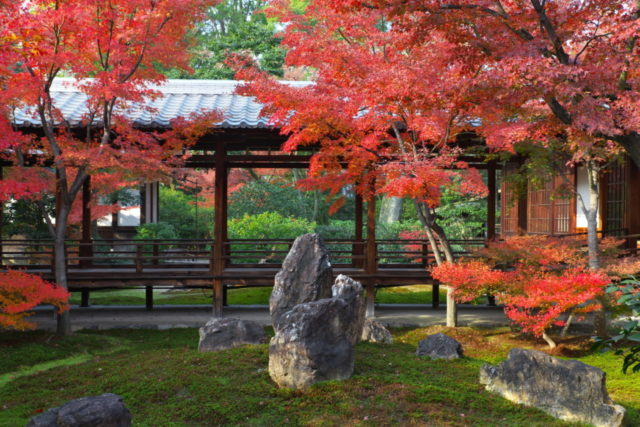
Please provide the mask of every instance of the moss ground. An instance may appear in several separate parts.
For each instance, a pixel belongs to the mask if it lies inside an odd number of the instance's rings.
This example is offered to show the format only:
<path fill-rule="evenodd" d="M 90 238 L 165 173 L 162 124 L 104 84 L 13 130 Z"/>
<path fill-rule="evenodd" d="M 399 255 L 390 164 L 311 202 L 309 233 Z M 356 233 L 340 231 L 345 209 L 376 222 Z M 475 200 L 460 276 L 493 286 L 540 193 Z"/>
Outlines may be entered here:
<path fill-rule="evenodd" d="M 537 410 L 516 405 L 484 391 L 477 381 L 479 368 L 484 362 L 496 363 L 503 359 L 511 347 L 544 348 L 539 342 L 511 333 L 508 329 L 430 328 L 392 330 L 397 341 L 392 345 L 359 344 L 356 348 L 356 369 L 353 378 L 346 381 L 318 384 L 305 391 L 280 390 L 270 381 L 267 370 L 268 349 L 266 344 L 214 353 L 197 353 L 197 329 L 149 330 L 117 330 L 82 332 L 60 340 L 44 332 L 0 333 L 0 353 L 4 356 L 0 374 L 0 426 L 23 426 L 32 415 L 77 397 L 112 392 L 123 396 L 134 417 L 134 426 L 201 426 L 218 425 L 273 426 L 277 425 L 352 426 L 418 425 L 429 426 L 560 426 L 578 425 L 558 421 Z M 622 374 L 620 360 L 611 354 L 592 354 L 587 338 L 573 337 L 562 340 L 553 354 L 563 357 L 575 357 L 605 370 L 608 375 L 608 387 L 613 399 L 627 407 L 632 425 L 640 425 L 640 383 L 637 376 Z M 426 335 L 441 330 L 459 339 L 464 345 L 466 358 L 451 362 L 420 359 L 414 355 L 416 343 Z"/>

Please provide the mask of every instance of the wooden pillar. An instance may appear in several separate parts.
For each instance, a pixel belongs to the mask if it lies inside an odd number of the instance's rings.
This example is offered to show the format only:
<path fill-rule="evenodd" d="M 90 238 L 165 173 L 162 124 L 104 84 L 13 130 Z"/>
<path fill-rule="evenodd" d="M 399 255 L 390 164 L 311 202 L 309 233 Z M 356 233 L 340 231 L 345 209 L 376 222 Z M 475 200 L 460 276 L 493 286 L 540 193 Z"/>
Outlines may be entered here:
<path fill-rule="evenodd" d="M 79 250 L 79 254 L 81 258 L 80 267 L 85 268 L 91 266 L 92 262 L 93 251 L 91 231 L 91 225 L 92 223 L 90 202 L 91 204 L 91 177 L 87 176 L 83 185 L 82 192 L 82 207 L 81 242 Z"/>
<path fill-rule="evenodd" d="M 375 238 L 376 219 L 375 204 L 375 196 L 372 195 L 367 205 L 367 228 L 366 251 L 366 258 L 365 262 L 366 272 L 368 277 L 366 285 L 366 317 L 374 317 L 375 313 L 375 275 L 377 272 L 378 267 L 377 258 L 377 250 Z"/>
<path fill-rule="evenodd" d="M 487 209 L 487 240 L 494 240 L 496 237 L 496 196 L 497 192 L 496 173 L 496 166 L 494 162 L 490 162 L 487 170 L 488 176 L 487 182 L 488 186 Z"/>
<path fill-rule="evenodd" d="M 363 226 L 363 201 L 361 196 L 356 194 L 355 199 L 355 236 L 352 254 L 355 257 L 352 260 L 353 267 L 362 268 L 364 265 L 363 259 L 361 258 L 364 253 Z"/>
<path fill-rule="evenodd" d="M 4 203 L 0 201 L 0 268 L 3 264 L 3 229 L 2 225 L 4 220 Z M 4 167 L 0 166 L 0 181 L 4 180 L 3 179 L 3 168 Z"/>
<path fill-rule="evenodd" d="M 151 286 L 146 286 L 145 289 L 145 301 L 146 309 L 149 310 L 153 310 L 153 304 L 154 306 L 153 297 L 153 287 Z"/>
<path fill-rule="evenodd" d="M 528 232 L 528 220 L 527 222 L 528 214 L 528 188 L 523 191 L 523 193 L 518 197 L 517 209 L 518 227 L 517 225 L 518 235 L 526 235 Z"/>
<path fill-rule="evenodd" d="M 82 289 L 81 292 L 81 302 L 80 307 L 89 307 L 90 305 L 90 290 L 88 289 Z"/>
<path fill-rule="evenodd" d="M 225 263 L 225 244 L 227 240 L 227 200 L 228 174 L 226 162 L 226 154 L 224 142 L 218 142 L 216 146 L 215 159 L 215 198 L 214 241 L 212 265 L 214 302 L 213 313 L 214 317 L 222 317 L 223 305 L 223 284 L 222 275 L 224 271 Z"/>

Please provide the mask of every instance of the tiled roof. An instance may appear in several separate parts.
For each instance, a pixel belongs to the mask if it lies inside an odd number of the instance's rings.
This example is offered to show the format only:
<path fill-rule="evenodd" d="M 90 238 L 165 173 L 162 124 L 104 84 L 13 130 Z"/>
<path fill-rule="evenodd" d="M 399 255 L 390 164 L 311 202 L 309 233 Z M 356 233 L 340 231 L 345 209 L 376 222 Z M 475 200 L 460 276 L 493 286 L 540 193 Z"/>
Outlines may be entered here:
<path fill-rule="evenodd" d="M 264 128 L 269 127 L 267 118 L 259 116 L 263 106 L 252 97 L 238 95 L 233 93 L 240 81 L 222 80 L 168 80 L 164 85 L 152 88 L 162 92 L 161 96 L 147 102 L 146 107 L 150 107 L 151 111 L 147 108 L 131 108 L 125 113 L 136 125 L 144 127 L 167 127 L 172 119 L 179 117 L 186 117 L 195 112 L 213 110 L 221 111 L 224 117 L 222 122 L 214 124 L 215 127 L 230 128 Z M 75 80 L 70 78 L 56 78 L 51 90 L 55 105 L 61 111 L 64 118 L 73 126 L 78 125 L 86 112 L 86 95 L 73 86 Z M 14 121 L 17 127 L 40 127 L 39 119 L 28 109 L 17 111 Z M 286 81 L 285 84 L 298 87 L 308 86 L 310 82 L 298 82 Z"/>

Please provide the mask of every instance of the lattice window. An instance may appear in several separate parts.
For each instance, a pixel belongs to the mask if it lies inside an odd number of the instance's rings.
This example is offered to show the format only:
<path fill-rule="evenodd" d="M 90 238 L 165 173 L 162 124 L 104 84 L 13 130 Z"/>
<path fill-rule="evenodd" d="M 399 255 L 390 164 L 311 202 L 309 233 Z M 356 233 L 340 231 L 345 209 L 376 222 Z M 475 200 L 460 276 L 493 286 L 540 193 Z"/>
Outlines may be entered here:
<path fill-rule="evenodd" d="M 626 163 L 621 164 L 615 164 L 607 169 L 605 182 L 606 188 L 605 204 L 604 209 L 604 217 L 605 221 L 604 226 L 605 231 L 612 232 L 617 235 L 623 235 L 625 226 L 625 216 L 627 199 L 626 195 L 627 191 L 627 177 L 628 167 Z"/>
<path fill-rule="evenodd" d="M 574 169 L 569 169 L 562 175 L 557 175 L 547 181 L 539 188 L 529 189 L 528 196 L 528 207 L 527 232 L 531 234 L 569 234 L 573 232 L 575 198 L 567 193 L 567 187 L 571 187 L 574 181 Z"/>
<path fill-rule="evenodd" d="M 531 234 L 552 234 L 552 216 L 553 212 L 552 205 L 551 196 L 553 192 L 553 180 L 549 180 L 540 187 L 533 189 L 530 188 L 528 192 L 528 217 L 527 232 Z"/>
<path fill-rule="evenodd" d="M 518 233 L 518 197 L 513 188 L 513 184 L 507 182 L 503 179 L 501 187 L 501 234 L 504 236 L 516 234 Z"/>

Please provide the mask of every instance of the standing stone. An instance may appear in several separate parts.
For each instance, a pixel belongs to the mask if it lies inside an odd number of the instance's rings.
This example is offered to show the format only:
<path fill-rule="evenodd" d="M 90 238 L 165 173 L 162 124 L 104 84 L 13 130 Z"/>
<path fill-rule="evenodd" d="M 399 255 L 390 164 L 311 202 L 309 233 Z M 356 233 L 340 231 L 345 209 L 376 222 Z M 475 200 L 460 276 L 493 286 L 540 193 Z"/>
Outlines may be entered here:
<path fill-rule="evenodd" d="M 367 318 L 364 323 L 361 338 L 360 340 L 375 343 L 382 343 L 389 344 L 393 343 L 393 338 L 391 333 L 380 323 L 372 319 Z"/>
<path fill-rule="evenodd" d="M 331 297 L 333 274 L 329 258 L 329 253 L 320 235 L 316 234 L 307 234 L 298 237 L 294 242 L 291 249 L 284 261 L 281 270 L 277 273 L 272 293 L 269 302 L 271 316 L 274 329 L 278 330 L 281 326 L 281 317 L 298 304 L 314 301 Z"/>
<path fill-rule="evenodd" d="M 457 359 L 463 356 L 463 352 L 461 344 L 456 340 L 442 333 L 438 333 L 430 336 L 419 342 L 416 354 L 419 356 L 427 356 L 433 359 L 449 359 L 447 360 Z"/>
<path fill-rule="evenodd" d="M 366 309 L 366 303 L 363 294 L 363 288 L 360 282 L 354 280 L 346 275 L 340 274 L 336 279 L 332 288 L 332 298 L 342 298 L 352 307 L 350 319 L 345 319 L 347 326 L 347 335 L 352 345 L 357 344 L 361 339 L 365 319 Z"/>
<path fill-rule="evenodd" d="M 199 337 L 200 335 L 198 350 L 202 352 L 223 350 L 250 344 L 260 344 L 266 341 L 264 330 L 262 326 L 256 322 L 250 321 L 245 321 L 234 318 L 211 318 L 205 326 L 199 329 Z"/>
<path fill-rule="evenodd" d="M 507 360 L 496 366 L 485 364 L 480 369 L 480 382 L 489 391 L 498 394 L 511 401 L 540 409 L 557 418 L 569 421 L 587 423 L 600 427 L 620 426 L 623 422 L 625 410 L 622 406 L 614 404 L 608 395 L 606 388 L 606 374 L 600 369 L 575 360 L 561 360 L 538 351 L 521 349 L 511 349 Z"/>
<path fill-rule="evenodd" d="M 283 316 L 283 325 L 271 340 L 269 350 L 269 375 L 279 386 L 296 389 L 304 388 L 321 381 L 348 379 L 352 375 L 354 366 L 353 346 L 348 335 L 346 320 L 352 317 L 352 308 L 343 298 L 332 298 L 298 305 Z"/>
<path fill-rule="evenodd" d="M 108 393 L 98 396 L 85 397 L 79 399 L 73 400 L 60 407 L 50 409 L 42 414 L 31 419 L 26 427 L 127 427 L 131 426 L 131 412 L 124 406 L 122 397 L 114 394 Z"/>

